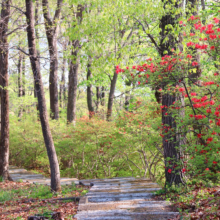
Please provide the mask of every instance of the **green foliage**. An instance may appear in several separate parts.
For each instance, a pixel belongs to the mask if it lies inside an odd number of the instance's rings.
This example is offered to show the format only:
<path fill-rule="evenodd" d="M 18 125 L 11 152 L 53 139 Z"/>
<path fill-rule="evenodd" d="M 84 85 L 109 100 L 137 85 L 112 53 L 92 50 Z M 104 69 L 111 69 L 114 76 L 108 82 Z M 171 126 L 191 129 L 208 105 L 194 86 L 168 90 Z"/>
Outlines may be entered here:
<path fill-rule="evenodd" d="M 60 165 L 62 176 L 68 176 L 80 178 L 98 178 L 122 176 L 137 176 L 141 177 L 145 176 L 162 181 L 163 177 L 163 166 L 161 145 L 158 144 L 159 134 L 158 128 L 160 121 L 160 114 L 158 116 L 157 105 L 153 102 L 138 99 L 131 105 L 134 113 L 128 112 L 121 112 L 115 122 L 107 122 L 98 118 L 94 118 L 90 120 L 85 116 L 78 120 L 75 127 L 66 125 L 66 121 L 61 119 L 58 121 L 50 121 L 51 129 Z M 38 119 L 30 115 L 23 115 L 22 120 L 18 121 L 16 116 L 11 116 L 10 120 L 12 125 L 10 139 L 10 163 L 19 166 L 24 166 L 30 169 L 38 169 L 49 174 L 49 163 L 47 158 L 46 151 L 41 133 L 40 125 Z M 148 109 L 145 108 L 145 104 L 148 104 Z"/>

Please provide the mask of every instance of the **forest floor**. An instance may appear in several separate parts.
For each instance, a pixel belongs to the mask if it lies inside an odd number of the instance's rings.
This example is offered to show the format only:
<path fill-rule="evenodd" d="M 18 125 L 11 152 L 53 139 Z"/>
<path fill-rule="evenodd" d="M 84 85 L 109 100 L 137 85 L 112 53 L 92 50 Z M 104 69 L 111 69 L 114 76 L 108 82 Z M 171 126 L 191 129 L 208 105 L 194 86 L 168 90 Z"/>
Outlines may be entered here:
<path fill-rule="evenodd" d="M 52 193 L 49 186 L 37 184 L 38 185 L 25 182 L 14 182 L 7 181 L 3 182 L 0 182 L 0 220 L 9 220 L 11 219 L 16 220 L 25 219 L 29 216 L 39 215 L 47 217 L 51 216 L 51 213 L 56 212 L 62 212 L 65 219 L 73 219 L 73 215 L 75 215 L 77 211 L 78 203 L 73 201 L 73 197 L 77 197 L 85 195 L 88 191 L 89 187 L 85 186 L 81 186 L 73 185 L 62 186 L 62 192 L 56 193 Z M 58 198 L 70 198 L 65 200 L 58 200 Z"/>
<path fill-rule="evenodd" d="M 218 186 L 208 187 L 201 183 L 193 185 L 189 185 L 186 190 L 186 187 L 185 189 L 183 188 L 177 192 L 173 191 L 172 190 L 164 194 L 155 196 L 154 198 L 158 200 L 168 200 L 172 202 L 173 206 L 173 210 L 179 211 L 181 213 L 176 218 L 171 220 L 178 220 L 182 219 L 193 220 L 198 220 L 202 219 L 207 220 L 220 220 L 220 187 Z"/>

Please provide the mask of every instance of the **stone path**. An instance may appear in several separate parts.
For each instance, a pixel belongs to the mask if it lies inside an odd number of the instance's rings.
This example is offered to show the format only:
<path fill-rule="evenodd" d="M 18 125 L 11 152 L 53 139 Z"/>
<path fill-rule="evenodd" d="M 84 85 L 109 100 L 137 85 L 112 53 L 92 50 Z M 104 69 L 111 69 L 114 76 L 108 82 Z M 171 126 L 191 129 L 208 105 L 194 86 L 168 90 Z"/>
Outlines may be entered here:
<path fill-rule="evenodd" d="M 91 180 L 79 180 L 75 178 L 61 178 L 61 185 L 72 184 L 79 184 L 80 182 L 85 185 L 92 186 L 86 196 L 82 197 L 79 202 L 78 213 L 74 217 L 80 220 L 167 220 L 175 217 L 179 213 L 175 212 L 172 212 L 170 208 L 170 204 L 164 201 L 154 201 L 152 198 L 153 192 L 160 189 L 156 183 L 152 183 L 149 179 L 142 178 L 138 179 L 130 177 L 130 178 L 95 179 Z M 10 166 L 9 172 L 13 180 L 17 181 L 21 180 L 33 183 L 45 184 L 50 185 L 50 179 L 40 174 L 36 174 L 14 166 Z"/>
<path fill-rule="evenodd" d="M 21 180 L 25 182 L 27 181 L 31 183 L 36 183 L 50 185 L 50 178 L 47 178 L 45 177 L 41 174 L 36 174 L 32 172 L 28 171 L 25 169 L 19 168 L 15 166 L 11 166 L 10 165 L 9 170 L 10 175 L 14 181 L 18 181 Z M 75 178 L 61 178 L 61 185 L 70 185 L 74 183 L 77 184 L 79 184 L 79 180 Z"/>
<path fill-rule="evenodd" d="M 142 178 L 141 179 L 131 178 L 112 178 L 114 179 L 92 180 L 81 180 L 82 183 L 86 185 L 92 185 L 89 191 L 80 201 L 78 209 L 78 213 L 74 217 L 80 220 L 167 220 L 175 217 L 179 213 L 175 212 L 172 212 L 170 208 L 170 204 L 164 201 L 153 201 L 152 196 L 153 192 L 160 189 L 156 183 L 152 183 L 150 180 Z"/>

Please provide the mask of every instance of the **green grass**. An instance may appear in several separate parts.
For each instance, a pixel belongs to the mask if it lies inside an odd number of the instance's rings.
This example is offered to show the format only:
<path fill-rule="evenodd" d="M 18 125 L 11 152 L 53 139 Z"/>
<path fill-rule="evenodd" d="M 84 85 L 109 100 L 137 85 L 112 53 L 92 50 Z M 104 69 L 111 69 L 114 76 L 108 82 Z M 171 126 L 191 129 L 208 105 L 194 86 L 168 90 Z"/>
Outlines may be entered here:
<path fill-rule="evenodd" d="M 49 186 L 39 184 L 39 185 L 32 186 L 26 189 L 16 189 L 4 190 L 0 190 L 0 203 L 11 200 L 13 199 L 14 201 L 18 200 L 22 198 L 33 199 L 48 199 L 54 197 L 52 196 L 57 196 L 62 197 L 72 194 L 70 193 L 76 190 L 78 191 L 80 189 L 75 186 L 76 185 L 62 186 L 62 192 L 56 193 L 51 192 L 51 190 Z M 87 193 L 87 190 L 83 190 L 81 193 L 81 195 L 83 195 Z"/>

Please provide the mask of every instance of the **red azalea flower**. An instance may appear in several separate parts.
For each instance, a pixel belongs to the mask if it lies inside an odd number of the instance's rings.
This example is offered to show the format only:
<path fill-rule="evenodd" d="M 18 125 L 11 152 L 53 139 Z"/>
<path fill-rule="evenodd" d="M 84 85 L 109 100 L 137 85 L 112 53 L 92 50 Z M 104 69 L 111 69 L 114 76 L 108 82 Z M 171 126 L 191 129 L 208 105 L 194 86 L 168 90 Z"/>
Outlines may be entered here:
<path fill-rule="evenodd" d="M 202 134 L 197 134 L 197 137 L 200 138 L 202 137 Z"/>

